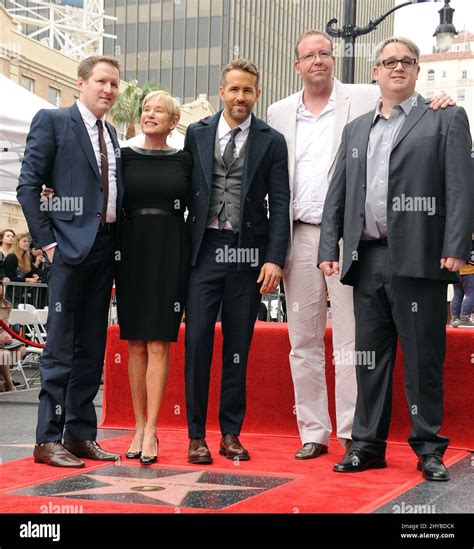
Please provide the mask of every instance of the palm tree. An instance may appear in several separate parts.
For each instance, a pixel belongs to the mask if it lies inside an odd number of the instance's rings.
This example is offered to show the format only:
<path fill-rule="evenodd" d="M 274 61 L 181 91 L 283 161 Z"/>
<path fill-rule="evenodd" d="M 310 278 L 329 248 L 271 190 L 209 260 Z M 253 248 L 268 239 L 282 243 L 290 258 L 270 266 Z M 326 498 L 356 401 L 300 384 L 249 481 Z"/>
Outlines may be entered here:
<path fill-rule="evenodd" d="M 126 140 L 136 136 L 135 125 L 139 120 L 141 115 L 141 105 L 145 96 L 151 91 L 164 89 L 161 85 L 157 84 L 149 83 L 144 84 L 142 88 L 138 87 L 138 80 L 131 80 L 127 87 L 118 97 L 110 111 L 111 117 L 119 124 L 125 123 L 126 127 Z"/>

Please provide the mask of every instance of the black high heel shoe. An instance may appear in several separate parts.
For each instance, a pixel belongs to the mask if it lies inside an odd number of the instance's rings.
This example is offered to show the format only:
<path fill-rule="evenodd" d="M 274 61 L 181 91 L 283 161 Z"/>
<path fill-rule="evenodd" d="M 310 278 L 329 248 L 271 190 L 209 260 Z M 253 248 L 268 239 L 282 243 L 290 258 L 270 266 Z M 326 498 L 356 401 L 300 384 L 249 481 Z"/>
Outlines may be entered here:
<path fill-rule="evenodd" d="M 152 456 L 141 456 L 140 459 L 140 463 L 146 465 L 148 465 L 154 463 L 158 461 L 158 456 L 156 455 Z M 158 443 L 159 445 L 158 439 L 156 436 L 157 450 L 157 454 L 158 452 Z"/>
<path fill-rule="evenodd" d="M 141 448 L 137 451 L 131 451 L 130 449 L 125 453 L 125 457 L 129 459 L 137 459 L 141 457 L 142 452 Z M 140 445 L 140 447 L 142 446 L 143 440 L 143 436 Z"/>
<path fill-rule="evenodd" d="M 129 451 L 126 452 L 125 457 L 129 459 L 137 459 L 141 457 L 141 450 L 134 452 L 129 450 Z"/>

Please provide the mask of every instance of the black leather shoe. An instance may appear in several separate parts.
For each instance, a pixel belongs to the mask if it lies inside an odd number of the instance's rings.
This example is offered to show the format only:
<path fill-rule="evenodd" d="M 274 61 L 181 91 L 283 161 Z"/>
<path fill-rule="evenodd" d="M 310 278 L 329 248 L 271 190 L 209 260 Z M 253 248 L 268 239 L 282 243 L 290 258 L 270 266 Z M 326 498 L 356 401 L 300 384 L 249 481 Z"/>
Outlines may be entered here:
<path fill-rule="evenodd" d="M 380 469 L 388 467 L 384 456 L 377 456 L 361 449 L 352 447 L 344 456 L 342 461 L 334 465 L 333 471 L 338 472 L 360 472 L 369 469 Z"/>
<path fill-rule="evenodd" d="M 423 479 L 434 481 L 448 481 L 450 478 L 449 473 L 447 469 L 442 460 L 442 456 L 435 454 L 424 454 L 426 455 L 419 456 L 419 460 L 417 466 L 418 471 L 423 471 Z"/>
<path fill-rule="evenodd" d="M 243 461 L 246 461 L 250 459 L 250 456 L 248 452 L 241 444 L 237 436 L 232 434 L 224 434 L 221 439 L 219 453 L 221 455 L 226 456 L 227 459 Z"/>
<path fill-rule="evenodd" d="M 306 443 L 295 453 L 295 459 L 300 460 L 312 459 L 328 453 L 328 447 L 322 444 L 316 443 Z"/>
<path fill-rule="evenodd" d="M 190 440 L 188 452 L 188 462 L 194 464 L 212 464 L 213 460 L 211 454 L 204 438 L 191 438 Z"/>
<path fill-rule="evenodd" d="M 98 444 L 97 442 L 92 440 L 77 442 L 64 440 L 63 443 L 64 448 L 77 457 L 82 458 L 100 461 L 116 461 L 120 460 L 120 455 L 104 451 Z"/>

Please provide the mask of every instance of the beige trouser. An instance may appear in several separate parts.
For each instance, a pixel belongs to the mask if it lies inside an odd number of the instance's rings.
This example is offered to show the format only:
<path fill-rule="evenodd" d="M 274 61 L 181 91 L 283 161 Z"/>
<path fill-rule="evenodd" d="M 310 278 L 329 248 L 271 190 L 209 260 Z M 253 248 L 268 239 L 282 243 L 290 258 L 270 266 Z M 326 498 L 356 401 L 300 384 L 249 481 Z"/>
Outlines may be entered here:
<path fill-rule="evenodd" d="M 290 363 L 295 393 L 297 422 L 302 443 L 314 442 L 327 445 L 332 431 L 328 408 L 328 398 L 325 373 L 325 353 L 324 342 L 327 314 L 327 291 L 331 302 L 335 372 L 335 393 L 337 428 L 337 436 L 343 446 L 351 437 L 357 391 L 354 361 L 355 326 L 352 295 L 352 287 L 342 285 L 339 280 L 339 275 L 325 276 L 317 266 L 320 232 L 320 226 L 295 223 L 292 248 L 292 258 L 289 268 L 284 275 L 288 320 L 289 335 L 291 344 Z"/>

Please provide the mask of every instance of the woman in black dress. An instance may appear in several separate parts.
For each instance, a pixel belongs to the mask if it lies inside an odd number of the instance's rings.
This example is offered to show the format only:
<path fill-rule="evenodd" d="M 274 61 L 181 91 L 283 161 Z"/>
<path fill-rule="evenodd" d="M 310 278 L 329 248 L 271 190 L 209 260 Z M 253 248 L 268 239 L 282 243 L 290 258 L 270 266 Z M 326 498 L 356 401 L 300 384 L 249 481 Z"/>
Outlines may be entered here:
<path fill-rule="evenodd" d="M 190 185 L 192 162 L 189 153 L 170 148 L 167 144 L 167 137 L 178 123 L 180 116 L 180 104 L 165 91 L 154 91 L 146 96 L 142 104 L 141 127 L 145 138 L 140 147 L 128 147 L 121 149 L 125 190 L 123 205 L 124 215 L 120 236 L 120 259 L 117 278 L 117 297 L 120 337 L 129 342 L 129 376 L 137 431 L 126 455 L 129 458 L 139 458 L 143 464 L 155 463 L 158 453 L 158 440 L 156 436 L 156 424 L 165 388 L 169 366 L 169 343 L 177 340 L 185 300 L 190 260 L 190 248 L 184 216 Z"/>

